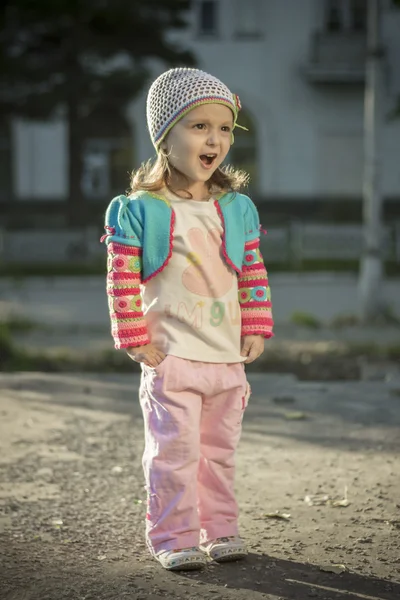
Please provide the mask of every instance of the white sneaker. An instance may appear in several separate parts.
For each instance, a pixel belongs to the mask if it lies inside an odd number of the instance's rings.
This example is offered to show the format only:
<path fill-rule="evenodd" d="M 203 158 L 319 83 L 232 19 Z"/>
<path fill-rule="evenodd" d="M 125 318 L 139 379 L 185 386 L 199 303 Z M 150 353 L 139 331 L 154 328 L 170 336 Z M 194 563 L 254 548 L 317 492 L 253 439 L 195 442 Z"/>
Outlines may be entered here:
<path fill-rule="evenodd" d="M 207 558 L 203 552 L 197 547 L 187 548 L 175 550 L 169 550 L 163 551 L 155 555 L 155 557 L 166 570 L 194 570 L 203 568 L 208 563 Z"/>
<path fill-rule="evenodd" d="M 246 557 L 248 553 L 245 543 L 239 536 L 231 536 L 229 537 L 223 537 L 213 540 L 201 548 L 210 558 L 217 562 L 224 562 L 240 560 Z"/>

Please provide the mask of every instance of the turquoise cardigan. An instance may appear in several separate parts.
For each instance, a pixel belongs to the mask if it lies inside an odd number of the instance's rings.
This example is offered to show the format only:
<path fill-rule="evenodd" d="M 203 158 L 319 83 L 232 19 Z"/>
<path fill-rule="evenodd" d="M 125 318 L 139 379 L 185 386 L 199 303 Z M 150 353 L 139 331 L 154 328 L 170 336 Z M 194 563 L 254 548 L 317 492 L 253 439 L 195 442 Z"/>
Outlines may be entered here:
<path fill-rule="evenodd" d="M 100 239 L 108 244 L 113 242 L 142 248 L 142 277 L 144 283 L 164 268 L 168 261 L 173 244 L 174 212 L 169 201 L 162 196 L 147 192 L 141 191 L 128 198 L 124 195 L 117 196 L 110 203 L 106 212 L 105 221 L 106 234 Z M 245 243 L 257 239 L 259 235 L 260 224 L 257 209 L 249 197 L 239 193 L 226 193 L 217 198 L 215 204 L 224 227 L 223 244 L 223 252 L 228 264 L 240 274 L 243 270 Z"/>

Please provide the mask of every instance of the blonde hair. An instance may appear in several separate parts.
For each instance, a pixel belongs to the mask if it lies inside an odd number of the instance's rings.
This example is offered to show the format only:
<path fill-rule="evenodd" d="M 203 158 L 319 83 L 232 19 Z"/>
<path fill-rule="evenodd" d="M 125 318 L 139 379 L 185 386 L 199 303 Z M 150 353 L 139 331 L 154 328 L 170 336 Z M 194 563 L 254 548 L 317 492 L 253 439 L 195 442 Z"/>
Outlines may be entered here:
<path fill-rule="evenodd" d="M 145 191 L 154 192 L 159 191 L 164 188 L 174 191 L 170 187 L 172 172 L 178 173 L 185 180 L 186 176 L 178 170 L 169 162 L 167 153 L 160 149 L 155 160 L 150 160 L 142 164 L 137 170 L 132 172 L 130 195 L 138 191 Z M 208 189 L 209 193 L 221 193 L 235 191 L 239 191 L 244 187 L 248 185 L 249 180 L 249 176 L 246 172 L 235 169 L 229 166 L 220 167 L 215 171 L 207 182 Z M 186 190 L 179 190 L 184 192 L 192 199 L 191 193 Z"/>

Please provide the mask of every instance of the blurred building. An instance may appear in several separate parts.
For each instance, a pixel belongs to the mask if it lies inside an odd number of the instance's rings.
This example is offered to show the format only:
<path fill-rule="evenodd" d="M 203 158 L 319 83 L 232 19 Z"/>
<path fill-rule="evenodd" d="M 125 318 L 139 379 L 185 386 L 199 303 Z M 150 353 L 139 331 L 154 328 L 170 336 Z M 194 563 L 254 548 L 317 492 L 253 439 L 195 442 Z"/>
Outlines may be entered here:
<path fill-rule="evenodd" d="M 294 215 L 306 218 L 356 220 L 361 218 L 363 155 L 363 113 L 366 45 L 366 0 L 193 0 L 189 28 L 178 36 L 180 43 L 194 49 L 199 67 L 216 75 L 240 96 L 243 108 L 239 121 L 249 132 L 236 131 L 236 140 L 229 157 L 232 163 L 249 171 L 252 178 L 249 192 L 278 222 Z M 28 208 L 33 221 L 60 223 L 62 219 L 67 187 L 67 131 L 63 119 L 44 123 L 16 121 L 10 126 L 0 124 L 0 206 L 4 215 L 7 206 Z M 142 96 L 121 114 L 93 115 L 88 119 L 85 136 L 83 189 L 86 201 L 92 205 L 94 213 L 100 215 L 111 197 L 126 190 L 129 184 L 128 171 L 155 154 L 146 129 L 145 112 L 145 91 Z M 400 14 L 389 1 L 383 3 L 382 27 L 385 51 L 384 106 L 385 117 L 382 132 L 382 180 L 386 216 L 400 215 L 400 121 L 389 118 L 400 95 Z"/>

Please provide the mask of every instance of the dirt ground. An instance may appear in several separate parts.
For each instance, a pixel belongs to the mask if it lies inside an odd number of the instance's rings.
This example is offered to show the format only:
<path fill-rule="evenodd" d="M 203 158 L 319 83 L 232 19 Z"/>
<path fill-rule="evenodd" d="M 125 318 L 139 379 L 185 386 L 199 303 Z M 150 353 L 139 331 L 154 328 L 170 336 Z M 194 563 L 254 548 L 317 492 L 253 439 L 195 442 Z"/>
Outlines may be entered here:
<path fill-rule="evenodd" d="M 182 574 L 166 573 L 147 553 L 143 539 L 145 504 L 141 458 L 143 446 L 142 422 L 137 400 L 138 377 L 131 375 L 53 375 L 37 373 L 0 374 L 0 600 L 88 600 L 135 599 L 220 600 L 264 598 L 272 600 L 400 600 L 400 380 L 326 383 L 300 382 L 288 375 L 251 375 L 253 395 L 245 416 L 242 439 L 237 458 L 237 489 L 241 510 L 241 531 L 251 550 L 247 562 L 220 565 L 210 564 L 205 571 Z"/>

